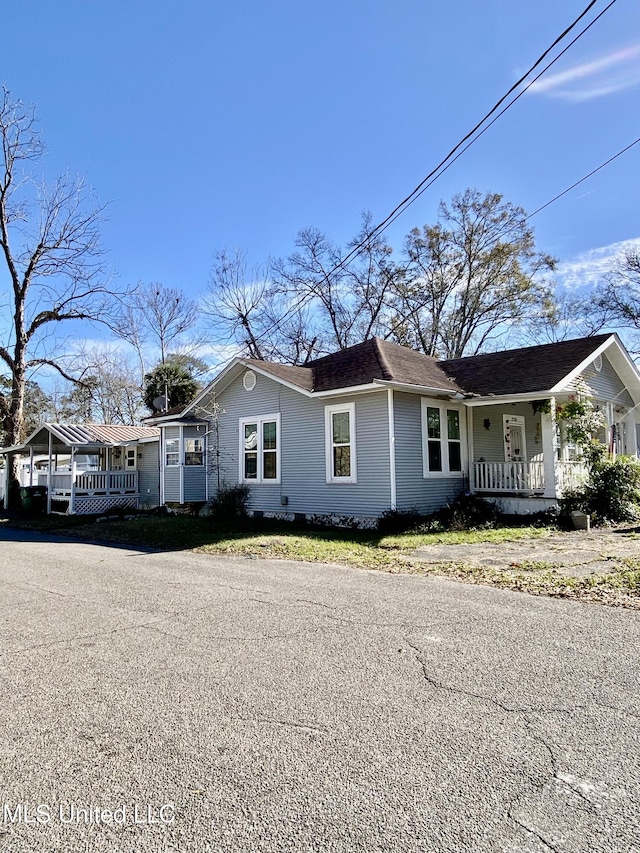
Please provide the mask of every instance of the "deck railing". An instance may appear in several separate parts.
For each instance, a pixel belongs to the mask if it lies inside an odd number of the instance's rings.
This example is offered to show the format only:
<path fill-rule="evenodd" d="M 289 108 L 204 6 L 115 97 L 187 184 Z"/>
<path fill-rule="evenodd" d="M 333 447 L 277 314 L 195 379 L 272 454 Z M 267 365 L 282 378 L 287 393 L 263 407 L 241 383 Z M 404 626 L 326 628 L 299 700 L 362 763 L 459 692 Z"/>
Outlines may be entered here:
<path fill-rule="evenodd" d="M 545 488 L 544 462 L 541 460 L 526 462 L 475 462 L 473 466 L 474 482 L 474 490 L 480 492 L 512 492 L 542 493 Z M 558 495 L 577 488 L 584 483 L 588 475 L 586 467 L 582 461 L 557 461 L 556 472 Z"/>
<path fill-rule="evenodd" d="M 557 463 L 557 473 L 559 493 L 563 494 L 568 491 L 573 490 L 584 484 L 588 477 L 588 469 L 582 461 L 565 461 Z"/>
<path fill-rule="evenodd" d="M 76 496 L 98 496 L 136 494 L 138 489 L 138 471 L 94 471 L 90 472 L 76 472 L 75 491 Z M 53 495 L 71 496 L 73 475 L 71 472 L 52 472 L 50 485 Z M 47 472 L 38 474 L 38 485 L 48 485 Z"/>
<path fill-rule="evenodd" d="M 542 492 L 544 488 L 544 465 L 543 461 L 527 462 L 474 462 L 474 487 L 476 491 L 505 492 Z"/>

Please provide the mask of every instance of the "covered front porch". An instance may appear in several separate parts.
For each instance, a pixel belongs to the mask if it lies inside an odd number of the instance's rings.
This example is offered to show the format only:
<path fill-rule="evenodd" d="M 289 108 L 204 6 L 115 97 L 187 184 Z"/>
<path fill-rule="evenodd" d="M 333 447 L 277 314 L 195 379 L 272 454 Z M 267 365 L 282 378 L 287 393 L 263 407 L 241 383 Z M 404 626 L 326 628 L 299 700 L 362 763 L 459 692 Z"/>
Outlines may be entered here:
<path fill-rule="evenodd" d="M 558 498 L 579 487 L 586 481 L 588 474 L 585 464 L 581 461 L 576 447 L 566 440 L 566 436 L 556 420 L 555 401 L 514 400 L 491 403 L 484 402 L 469 407 L 470 465 L 470 490 L 480 496 L 495 499 L 504 512 L 534 512 L 557 505 Z"/>
<path fill-rule="evenodd" d="M 93 514 L 126 509 L 137 509 L 141 503 L 157 505 L 158 461 L 159 430 L 155 428 L 112 425 L 78 425 L 44 424 L 25 441 L 23 445 L 2 449 L 6 459 L 6 472 L 5 494 L 15 502 L 20 488 L 37 487 L 46 490 L 46 513 Z M 20 480 L 8 481 L 16 456 L 23 461 L 17 466 Z M 39 456 L 39 466 L 35 464 L 35 456 Z M 42 468 L 43 455 L 46 462 Z"/>

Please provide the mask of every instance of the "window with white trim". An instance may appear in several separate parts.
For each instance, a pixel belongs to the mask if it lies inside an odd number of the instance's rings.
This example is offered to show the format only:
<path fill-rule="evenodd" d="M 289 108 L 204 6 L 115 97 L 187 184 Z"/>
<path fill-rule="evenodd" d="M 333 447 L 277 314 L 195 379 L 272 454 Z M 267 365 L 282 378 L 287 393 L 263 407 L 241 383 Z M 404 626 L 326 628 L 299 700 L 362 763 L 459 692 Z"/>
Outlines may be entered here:
<path fill-rule="evenodd" d="M 326 472 L 326 479 L 328 483 L 353 483 L 357 482 L 356 461 L 355 428 L 355 403 L 326 406 L 325 411 Z"/>
<path fill-rule="evenodd" d="M 280 481 L 280 415 L 276 414 L 255 418 L 241 419 L 239 423 L 240 445 L 240 465 L 239 478 L 241 482 L 254 483 L 269 482 L 276 483 Z"/>
<path fill-rule="evenodd" d="M 165 441 L 165 466 L 175 466 L 179 465 L 180 458 L 179 447 L 179 438 L 167 438 Z"/>
<path fill-rule="evenodd" d="M 185 466 L 201 466 L 203 463 L 204 449 L 202 437 L 184 438 L 184 462 Z"/>
<path fill-rule="evenodd" d="M 423 476 L 457 476 L 462 475 L 464 462 L 463 433 L 463 409 L 423 398 L 421 402 L 423 446 Z"/>

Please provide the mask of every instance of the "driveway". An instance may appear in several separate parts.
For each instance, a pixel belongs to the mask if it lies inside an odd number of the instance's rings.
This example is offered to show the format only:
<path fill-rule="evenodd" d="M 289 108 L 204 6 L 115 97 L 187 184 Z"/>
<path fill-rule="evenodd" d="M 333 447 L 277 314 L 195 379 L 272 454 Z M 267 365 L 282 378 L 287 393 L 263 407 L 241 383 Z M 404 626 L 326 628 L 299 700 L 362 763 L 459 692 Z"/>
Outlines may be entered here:
<path fill-rule="evenodd" d="M 0 531 L 1 692 L 0 720 L 1 851 L 24 853 L 267 851 L 406 851 L 626 853 L 640 849 L 639 613 L 455 583 L 436 578 L 282 562 L 209 557 L 188 552 L 160 554 L 35 537 L 22 531 Z"/>

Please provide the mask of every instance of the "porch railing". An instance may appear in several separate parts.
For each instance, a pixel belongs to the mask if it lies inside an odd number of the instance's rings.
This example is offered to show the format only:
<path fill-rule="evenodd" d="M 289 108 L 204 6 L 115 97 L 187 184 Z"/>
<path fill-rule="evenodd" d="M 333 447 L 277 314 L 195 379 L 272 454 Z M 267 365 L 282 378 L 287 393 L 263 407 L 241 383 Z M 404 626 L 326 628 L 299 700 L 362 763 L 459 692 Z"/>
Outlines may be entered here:
<path fill-rule="evenodd" d="M 476 491 L 505 492 L 543 492 L 545 483 L 544 472 L 544 463 L 540 461 L 523 462 L 475 462 L 473 466 L 474 470 L 474 487 Z"/>
<path fill-rule="evenodd" d="M 545 490 L 544 462 L 540 460 L 527 462 L 475 462 L 473 466 L 474 480 L 474 490 L 480 492 L 517 492 L 540 493 Z M 557 492 L 559 496 L 582 485 L 587 478 L 588 473 L 583 461 L 557 461 L 556 466 Z"/>
<path fill-rule="evenodd" d="M 576 489 L 583 484 L 588 478 L 588 470 L 582 461 L 564 461 L 557 464 L 557 473 L 559 494 L 563 494 L 568 491 Z"/>
<path fill-rule="evenodd" d="M 93 472 L 77 472 L 75 483 L 75 496 L 97 496 L 114 495 L 137 494 L 138 488 L 138 471 L 95 471 Z M 72 489 L 72 482 L 73 476 L 71 472 L 52 472 L 51 477 L 51 486 L 52 494 L 70 496 Z M 46 472 L 38 474 L 38 485 L 47 485 L 48 481 Z"/>

